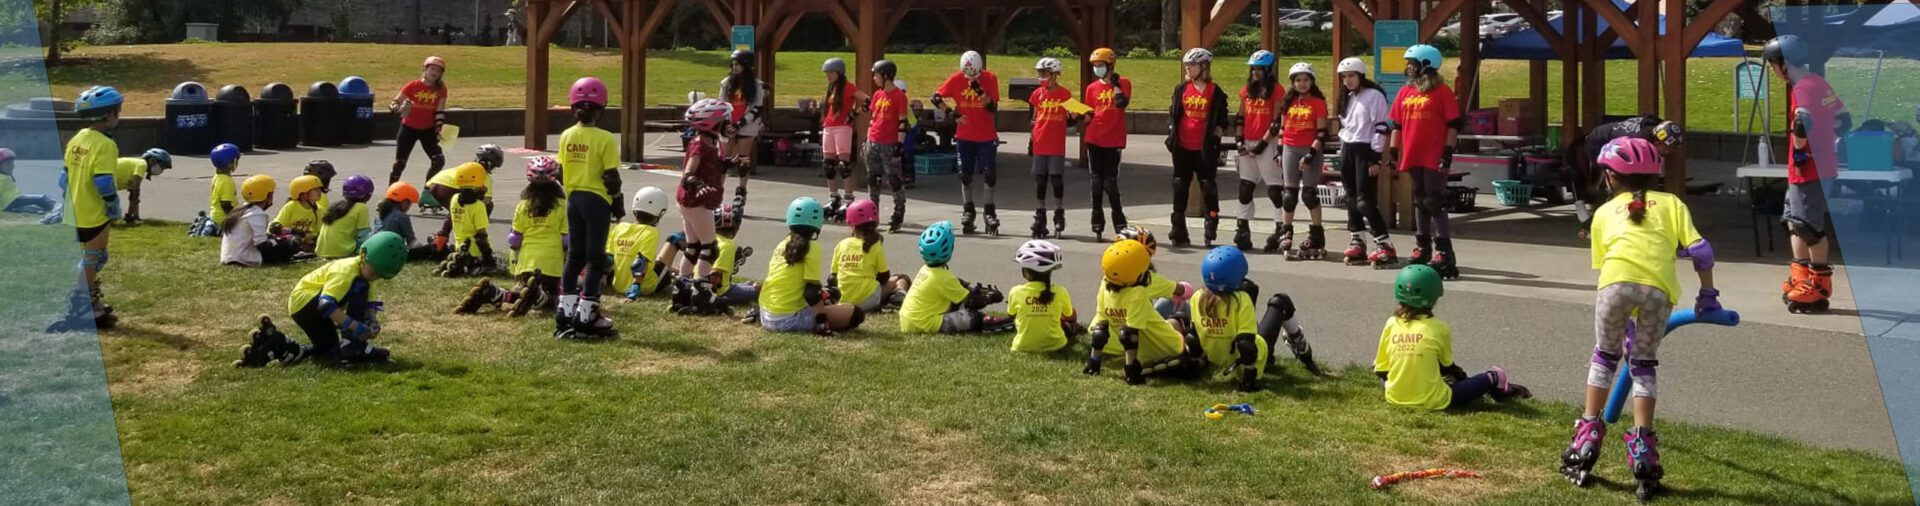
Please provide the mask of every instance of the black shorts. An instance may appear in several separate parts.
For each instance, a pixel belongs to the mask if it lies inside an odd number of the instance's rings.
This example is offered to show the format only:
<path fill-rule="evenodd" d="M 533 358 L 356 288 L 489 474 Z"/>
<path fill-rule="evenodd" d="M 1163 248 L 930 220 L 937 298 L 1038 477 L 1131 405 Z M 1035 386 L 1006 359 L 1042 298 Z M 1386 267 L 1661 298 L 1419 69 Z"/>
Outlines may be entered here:
<path fill-rule="evenodd" d="M 91 241 L 96 238 L 101 234 L 106 231 L 108 225 L 104 224 L 97 227 L 76 227 L 76 234 L 78 242 L 83 244 Z"/>

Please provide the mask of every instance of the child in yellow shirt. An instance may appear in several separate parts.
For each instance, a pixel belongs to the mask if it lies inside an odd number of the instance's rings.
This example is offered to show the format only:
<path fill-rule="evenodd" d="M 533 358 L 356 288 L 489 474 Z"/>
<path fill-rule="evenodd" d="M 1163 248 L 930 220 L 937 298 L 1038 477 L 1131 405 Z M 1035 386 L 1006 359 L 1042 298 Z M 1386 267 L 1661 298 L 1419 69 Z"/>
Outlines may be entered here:
<path fill-rule="evenodd" d="M 478 164 L 466 164 L 456 168 L 456 183 L 460 191 L 454 198 L 448 219 L 452 224 L 452 252 L 433 273 L 438 276 L 457 277 L 469 275 L 487 276 L 498 267 L 487 233 L 489 223 L 483 198 L 486 173 Z"/>
<path fill-rule="evenodd" d="M 666 262 L 656 262 L 660 258 L 662 237 L 657 225 L 663 219 L 671 198 L 661 188 L 649 186 L 636 191 L 630 207 L 635 222 L 614 224 L 610 230 L 607 250 L 613 261 L 612 286 L 625 296 L 624 301 L 631 301 L 658 293 Z"/>
<path fill-rule="evenodd" d="M 342 258 L 353 255 L 357 248 L 371 233 L 367 202 L 373 194 L 374 182 L 364 175 L 354 175 L 343 183 L 343 200 L 327 207 L 320 221 L 319 232 L 315 248 L 316 255 L 322 258 Z"/>
<path fill-rule="evenodd" d="M 1427 265 L 1415 264 L 1402 268 L 1395 281 L 1395 297 L 1399 307 L 1383 328 L 1377 349 L 1373 372 L 1382 380 L 1385 400 L 1391 404 L 1435 411 L 1458 407 L 1482 396 L 1489 396 L 1499 403 L 1532 396 L 1527 388 L 1511 382 L 1506 372 L 1497 366 L 1470 378 L 1453 360 L 1450 327 L 1444 322 L 1434 317 L 1433 308 L 1444 291 L 1440 273 Z"/>
<path fill-rule="evenodd" d="M 220 234 L 221 224 L 225 222 L 228 213 L 238 206 L 238 192 L 232 176 L 242 155 L 238 147 L 233 144 L 221 144 L 213 149 L 209 156 L 216 173 L 212 176 L 208 210 L 203 212 L 189 226 L 189 235 L 199 237 L 214 237 Z"/>
<path fill-rule="evenodd" d="M 269 225 L 270 234 L 286 238 L 298 244 L 302 253 L 312 254 L 315 249 L 320 215 L 318 201 L 321 197 L 322 183 L 318 178 L 310 175 L 295 177 L 289 184 L 289 198 Z"/>
<path fill-rule="evenodd" d="M 865 321 L 865 312 L 852 305 L 828 303 L 821 276 L 822 266 L 820 247 L 814 240 L 825 221 L 825 209 L 816 199 L 801 197 L 791 203 L 786 214 L 790 233 L 780 244 L 769 260 L 768 272 L 758 296 L 758 307 L 753 316 L 763 328 L 776 332 L 813 332 L 822 336 L 853 329 Z"/>
<path fill-rule="evenodd" d="M 917 246 L 925 264 L 916 275 L 904 299 L 899 312 L 899 331 L 906 333 L 996 333 L 1014 329 L 1012 318 L 985 314 L 982 310 L 1005 299 L 996 287 L 984 284 L 969 284 L 959 279 L 947 266 L 954 254 L 955 240 L 950 222 L 942 221 L 930 226 L 921 235 Z"/>
<path fill-rule="evenodd" d="M 1030 353 L 1050 353 L 1064 350 L 1071 344 L 1068 338 L 1086 330 L 1077 321 L 1077 313 L 1066 288 L 1051 283 L 1051 274 L 1063 266 L 1063 254 L 1059 246 L 1046 240 L 1029 240 L 1015 252 L 1014 260 L 1021 268 L 1027 283 L 1012 288 L 1008 294 L 1007 307 L 1016 329 L 1010 351 Z"/>
<path fill-rule="evenodd" d="M 1184 338 L 1171 322 L 1154 307 L 1150 254 L 1145 244 L 1131 239 L 1120 239 L 1109 245 L 1102 258 L 1103 283 L 1096 295 L 1096 312 L 1091 325 L 1092 344 L 1083 374 L 1098 375 L 1102 371 L 1103 352 L 1116 333 L 1122 352 L 1126 382 L 1131 385 L 1145 385 L 1147 374 L 1183 374 L 1199 370 L 1206 359 L 1196 343 Z"/>
<path fill-rule="evenodd" d="M 889 305 L 897 307 L 911 283 L 904 276 L 891 274 L 885 254 L 884 237 L 878 230 L 878 206 L 874 201 L 862 198 L 854 201 L 844 209 L 845 220 L 853 229 L 853 234 L 839 243 L 834 250 L 831 272 L 828 279 L 828 287 L 836 291 L 837 299 L 850 302 L 868 312 L 876 312 Z"/>
<path fill-rule="evenodd" d="M 1210 251 L 1201 264 L 1201 274 L 1204 290 L 1189 301 L 1189 307 L 1181 314 L 1184 329 L 1190 337 L 1189 343 L 1198 345 L 1206 358 L 1211 376 L 1232 376 L 1239 391 L 1252 392 L 1259 388 L 1258 381 L 1272 360 L 1270 344 L 1258 336 L 1255 315 L 1257 308 L 1252 301 L 1258 296 L 1259 287 L 1246 277 L 1250 266 L 1240 248 L 1223 246 Z"/>
<path fill-rule="evenodd" d="M 528 185 L 523 189 L 520 202 L 516 205 L 507 242 L 511 252 L 511 272 L 517 284 L 509 289 L 501 289 L 493 285 L 490 278 L 482 278 L 455 310 L 456 314 L 472 313 L 485 306 L 512 306 L 508 316 L 519 317 L 534 309 L 550 310 L 557 300 L 559 277 L 565 253 L 565 231 L 567 224 L 562 189 L 557 180 L 560 166 L 552 157 L 542 156 L 529 159 L 527 173 Z"/>

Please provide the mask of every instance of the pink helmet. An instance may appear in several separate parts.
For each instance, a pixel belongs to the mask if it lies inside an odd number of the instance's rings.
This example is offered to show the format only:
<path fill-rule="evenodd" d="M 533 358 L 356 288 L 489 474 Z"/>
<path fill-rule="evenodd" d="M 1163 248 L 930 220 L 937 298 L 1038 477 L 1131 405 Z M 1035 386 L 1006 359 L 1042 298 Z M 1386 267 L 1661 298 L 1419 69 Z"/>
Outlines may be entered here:
<path fill-rule="evenodd" d="M 864 224 L 878 222 L 878 205 L 872 200 L 862 198 L 855 201 L 846 208 L 846 221 L 851 226 L 857 227 Z"/>
<path fill-rule="evenodd" d="M 732 110 L 732 105 L 723 100 L 709 98 L 700 100 L 687 109 L 684 117 L 690 126 L 698 130 L 711 133 L 717 133 L 721 122 L 731 120 Z"/>
<path fill-rule="evenodd" d="M 446 69 L 446 63 L 444 59 L 438 56 L 428 56 L 422 64 L 423 67 L 428 66 L 440 66 L 443 70 Z"/>
<path fill-rule="evenodd" d="M 1597 161 L 1613 172 L 1624 175 L 1655 175 L 1662 174 L 1664 159 L 1652 143 L 1644 139 L 1632 137 L 1620 137 L 1608 142 L 1599 155 Z"/>
<path fill-rule="evenodd" d="M 15 160 L 16 155 L 14 151 L 8 148 L 0 148 L 0 162 Z"/>
<path fill-rule="evenodd" d="M 604 107 L 608 104 L 608 90 L 604 82 L 597 78 L 589 77 L 583 77 L 576 81 L 571 87 L 569 95 L 569 105 L 577 105 L 583 102 L 589 103 L 597 106 Z"/>
<path fill-rule="evenodd" d="M 546 181 L 555 179 L 560 175 L 561 167 L 557 160 L 550 156 L 543 155 L 532 158 L 528 160 L 526 175 L 530 181 Z"/>

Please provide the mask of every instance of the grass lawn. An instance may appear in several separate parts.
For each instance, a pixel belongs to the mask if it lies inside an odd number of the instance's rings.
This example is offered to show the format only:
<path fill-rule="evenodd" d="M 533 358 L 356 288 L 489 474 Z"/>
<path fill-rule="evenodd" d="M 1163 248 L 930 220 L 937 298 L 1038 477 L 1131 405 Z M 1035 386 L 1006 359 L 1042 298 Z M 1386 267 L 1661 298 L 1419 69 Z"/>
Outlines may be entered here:
<path fill-rule="evenodd" d="M 200 44 L 82 47 L 67 55 L 71 63 L 50 70 L 53 94 L 68 97 L 86 86 L 103 83 L 115 85 L 128 95 L 131 115 L 159 115 L 173 85 L 191 79 L 215 88 L 237 82 L 257 94 L 267 82 L 287 82 L 301 95 L 307 84 L 323 80 L 335 82 L 350 74 L 368 77 L 383 104 L 404 81 L 417 77 L 418 62 L 430 53 L 448 57 L 454 107 L 522 107 L 524 99 L 524 49 L 503 47 L 370 45 L 364 44 Z M 715 94 L 728 60 L 723 52 L 653 51 L 649 53 L 648 101 L 653 104 L 684 104 L 687 91 L 700 90 Z M 1733 131 L 1732 70 L 1737 59 L 1691 59 L 1688 99 L 1690 125 L 1700 131 Z M 596 75 L 619 87 L 618 51 L 553 49 L 550 88 L 558 98 L 578 76 Z M 777 89 L 777 105 L 790 106 L 800 98 L 818 96 L 824 87 L 818 72 L 820 62 L 833 55 L 851 60 L 852 54 L 794 52 L 781 54 L 777 77 L 788 85 Z M 1889 60 L 1875 107 L 1879 117 L 1908 118 L 1920 100 L 1920 85 L 1912 76 L 1920 75 L 1920 64 L 1909 60 Z M 1134 81 L 1145 107 L 1154 107 L 1179 78 L 1179 66 L 1171 59 L 1139 60 L 1122 60 L 1119 71 Z M 1485 61 L 1483 102 L 1491 107 L 1502 97 L 1524 97 L 1527 93 L 1527 65 L 1524 61 Z M 953 55 L 895 55 L 913 95 L 923 95 L 952 72 L 958 58 Z M 1872 60 L 1836 60 L 1830 72 L 1836 87 L 1856 112 L 1856 123 L 1864 120 L 1865 94 L 1872 82 Z M 1608 113 L 1631 114 L 1640 95 L 1635 61 L 1614 59 L 1607 67 Z M 1031 57 L 991 56 L 988 64 L 1006 76 L 1028 76 Z M 1560 73 L 1557 61 L 1548 64 L 1550 121 L 1559 120 Z M 1222 55 L 1221 78 L 1236 90 L 1243 72 L 1235 56 Z M 1283 62 L 1307 59 L 1329 74 L 1333 63 L 1321 55 L 1284 57 Z M 1784 104 L 1775 103 L 1776 129 L 1784 128 Z M 1069 75 L 1077 75 L 1079 62 L 1067 61 Z"/>
<path fill-rule="evenodd" d="M 1224 382 L 1169 382 L 1129 388 L 1112 371 L 1101 377 L 1083 377 L 1078 360 L 1007 353 L 1007 338 L 903 336 L 888 317 L 840 338 L 769 334 L 723 319 L 668 317 L 659 300 L 612 307 L 624 338 L 596 345 L 549 339 L 546 320 L 448 314 L 471 281 L 430 278 L 423 263 L 375 289 L 390 308 L 380 342 L 396 352 L 391 365 L 346 369 L 313 365 L 240 371 L 229 366 L 257 314 L 285 315 L 286 291 L 313 264 L 252 270 L 213 267 L 217 241 L 184 238 L 177 223 L 114 229 L 114 260 L 104 286 L 124 320 L 99 338 L 133 499 L 142 503 L 709 503 L 1158 503 L 1162 504 L 1435 502 L 1489 504 L 1625 503 L 1631 499 L 1618 435 L 1614 435 L 1593 489 L 1574 489 L 1554 472 L 1574 408 L 1564 404 L 1530 401 L 1453 413 L 1422 413 L 1385 406 L 1368 371 L 1350 367 L 1331 377 L 1308 378 L 1293 361 L 1258 394 L 1234 394 Z M 1661 434 L 1673 503 L 1912 503 L 1898 463 L 1859 452 L 1826 450 L 1742 431 L 1664 422 Z M 1412 482 L 1377 492 L 1367 486 L 1373 475 L 1436 466 L 1480 470 L 1486 479 Z M 1260 415 L 1207 422 L 1200 412 L 1215 402 L 1251 402 Z M 0 233 L 55 241 L 66 231 L 7 222 Z M 3 323 L 12 334 L 42 323 L 14 317 Z"/>

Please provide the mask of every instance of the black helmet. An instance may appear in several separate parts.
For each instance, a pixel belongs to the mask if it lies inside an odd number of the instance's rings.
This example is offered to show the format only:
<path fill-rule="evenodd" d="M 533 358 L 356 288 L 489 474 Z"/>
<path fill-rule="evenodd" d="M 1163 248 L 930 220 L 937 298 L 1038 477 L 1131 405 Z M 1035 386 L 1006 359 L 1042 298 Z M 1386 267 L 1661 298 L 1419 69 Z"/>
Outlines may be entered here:
<path fill-rule="evenodd" d="M 1805 42 L 1799 37 L 1795 35 L 1783 35 L 1770 40 L 1764 47 L 1762 53 L 1763 60 L 1770 62 L 1781 62 L 1788 65 L 1803 66 L 1808 64 L 1808 52 Z"/>
<path fill-rule="evenodd" d="M 892 79 L 896 77 L 897 73 L 897 65 L 890 60 L 883 59 L 875 62 L 872 67 L 872 72 L 883 76 L 888 79 Z"/>
<path fill-rule="evenodd" d="M 328 160 L 314 160 L 307 163 L 304 169 L 304 174 L 312 175 L 321 180 L 323 184 L 328 183 L 337 173 L 335 168 Z"/>
<path fill-rule="evenodd" d="M 731 53 L 730 60 L 747 68 L 753 68 L 755 61 L 755 54 L 752 50 L 737 49 Z"/>
<path fill-rule="evenodd" d="M 490 172 L 502 166 L 504 162 L 504 153 L 501 147 L 495 144 L 485 144 L 477 148 L 475 154 L 475 161 L 483 165 Z"/>

